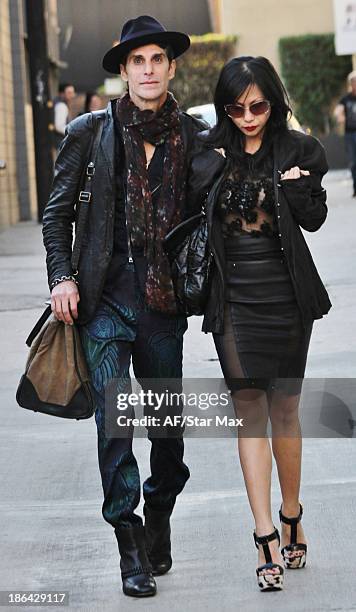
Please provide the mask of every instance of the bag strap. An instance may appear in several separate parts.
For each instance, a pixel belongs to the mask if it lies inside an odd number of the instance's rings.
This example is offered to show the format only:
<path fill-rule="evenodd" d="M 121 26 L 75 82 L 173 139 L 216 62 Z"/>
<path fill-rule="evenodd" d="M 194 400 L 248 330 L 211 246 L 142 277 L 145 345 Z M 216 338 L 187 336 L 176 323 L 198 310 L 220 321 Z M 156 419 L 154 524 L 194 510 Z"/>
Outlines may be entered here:
<path fill-rule="evenodd" d="M 95 111 L 91 113 L 94 128 L 93 143 L 86 170 L 83 188 L 79 194 L 79 200 L 80 204 L 78 214 L 75 240 L 72 254 L 71 263 L 75 276 L 77 273 L 82 241 L 88 214 L 92 188 L 92 178 L 95 172 L 95 163 L 103 129 L 104 122 L 106 111 Z M 50 316 L 52 312 L 51 305 L 48 305 L 34 326 L 26 340 L 26 345 L 30 347 L 33 341 L 40 331 L 44 324 Z"/>
<path fill-rule="evenodd" d="M 76 227 L 76 234 L 72 253 L 71 262 L 74 277 L 78 274 L 78 267 L 83 237 L 89 210 L 89 205 L 91 201 L 92 191 L 92 179 L 95 173 L 95 164 L 98 150 L 103 130 L 104 120 L 106 113 L 105 111 L 91 112 L 92 120 L 94 127 L 94 136 L 93 143 L 86 170 L 83 188 L 79 193 L 79 202 L 80 202 Z"/>
<path fill-rule="evenodd" d="M 77 224 L 71 262 L 74 273 L 74 277 L 78 272 L 78 266 L 83 237 L 84 232 L 89 210 L 89 204 L 91 200 L 92 183 L 92 179 L 95 173 L 95 165 L 104 124 L 106 111 L 95 111 L 91 113 L 94 130 L 93 142 L 86 170 L 83 188 L 79 193 L 79 200 L 80 204 L 78 214 Z M 27 346 L 31 346 L 32 343 L 41 330 L 43 326 L 52 313 L 50 304 L 44 311 L 31 331 L 26 340 Z"/>
<path fill-rule="evenodd" d="M 51 305 L 49 305 L 45 310 L 34 326 L 26 340 L 26 345 L 30 347 L 35 337 L 37 336 L 44 324 L 51 314 Z"/>

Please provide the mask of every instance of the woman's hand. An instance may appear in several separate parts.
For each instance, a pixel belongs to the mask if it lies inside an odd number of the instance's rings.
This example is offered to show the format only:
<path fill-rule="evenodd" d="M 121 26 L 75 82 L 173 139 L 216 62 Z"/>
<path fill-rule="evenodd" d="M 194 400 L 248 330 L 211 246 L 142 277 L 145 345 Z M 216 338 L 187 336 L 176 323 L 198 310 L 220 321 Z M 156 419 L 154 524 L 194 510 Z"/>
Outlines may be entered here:
<path fill-rule="evenodd" d="M 215 148 L 214 150 L 225 158 L 226 158 L 226 153 L 224 148 L 218 148 L 220 149 Z"/>
<path fill-rule="evenodd" d="M 305 176 L 311 175 L 310 174 L 310 172 L 306 170 L 302 170 L 297 166 L 295 166 L 281 174 L 281 180 L 293 179 L 297 179 L 304 175 Z"/>

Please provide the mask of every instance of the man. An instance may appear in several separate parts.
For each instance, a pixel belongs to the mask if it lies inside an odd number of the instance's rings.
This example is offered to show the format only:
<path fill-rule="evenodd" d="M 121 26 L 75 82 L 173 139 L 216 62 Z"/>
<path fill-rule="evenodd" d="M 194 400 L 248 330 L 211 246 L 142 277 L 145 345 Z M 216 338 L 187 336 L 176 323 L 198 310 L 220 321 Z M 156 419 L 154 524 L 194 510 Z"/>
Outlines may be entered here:
<path fill-rule="evenodd" d="M 341 99 L 335 110 L 335 116 L 339 124 L 344 126 L 345 130 L 345 142 L 351 170 L 353 183 L 353 197 L 356 197 L 356 70 L 355 70 L 349 74 L 347 79 L 350 90 L 348 94 Z"/>
<path fill-rule="evenodd" d="M 145 379 L 155 379 L 159 388 L 159 379 L 181 379 L 183 335 L 187 327 L 186 318 L 177 312 L 168 262 L 162 250 L 162 238 L 184 217 L 186 172 L 195 134 L 205 128 L 204 124 L 180 111 L 174 98 L 168 91 L 169 81 L 175 76 L 176 58 L 189 48 L 190 40 L 186 34 L 168 31 L 152 17 L 142 16 L 125 23 L 119 44 L 107 52 L 103 61 L 104 68 L 111 73 L 119 72 L 128 85 L 128 94 L 108 104 L 92 185 L 92 197 L 77 278 L 73 274 L 70 263 L 72 239 L 71 225 L 74 218 L 73 208 L 83 167 L 87 159 L 93 132 L 92 117 L 86 114 L 70 123 L 57 160 L 53 190 L 43 217 L 43 230 L 53 313 L 57 318 L 69 324 L 77 319 L 97 401 L 96 419 L 98 434 L 98 455 L 104 493 L 103 516 L 114 527 L 119 549 L 124 594 L 134 596 L 147 596 L 156 594 L 154 575 L 166 573 L 171 568 L 170 518 L 176 499 L 189 477 L 189 471 L 183 460 L 183 435 L 159 438 L 149 431 L 151 476 L 143 484 L 145 527 L 145 541 L 142 520 L 135 512 L 140 496 L 139 473 L 130 438 L 118 438 L 105 423 L 111 421 L 113 407 L 105 401 L 105 390 L 114 378 L 118 381 L 116 389 L 127 391 L 131 356 L 136 377 L 145 390 Z"/>
<path fill-rule="evenodd" d="M 69 117 L 69 106 L 71 101 L 76 95 L 74 86 L 70 83 L 60 83 L 58 90 L 58 95 L 54 101 L 54 125 L 55 129 L 54 133 L 55 137 L 55 146 L 58 147 L 64 136 Z"/>

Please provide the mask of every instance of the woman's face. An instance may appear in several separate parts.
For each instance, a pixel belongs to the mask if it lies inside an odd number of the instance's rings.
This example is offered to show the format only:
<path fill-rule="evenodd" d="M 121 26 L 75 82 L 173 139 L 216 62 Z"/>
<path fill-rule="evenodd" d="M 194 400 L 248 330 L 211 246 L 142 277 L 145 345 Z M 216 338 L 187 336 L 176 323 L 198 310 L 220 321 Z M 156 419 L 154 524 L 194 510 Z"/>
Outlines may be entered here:
<path fill-rule="evenodd" d="M 269 119 L 271 112 L 270 106 L 267 111 L 259 115 L 254 115 L 250 110 L 250 105 L 252 104 L 266 99 L 259 87 L 254 84 L 249 87 L 243 92 L 241 96 L 234 101 L 235 104 L 243 105 L 246 108 L 243 117 L 239 118 L 230 117 L 231 120 L 240 131 L 248 138 L 255 138 L 258 136 L 262 138 L 265 127 Z"/>
<path fill-rule="evenodd" d="M 92 111 L 100 110 L 102 107 L 102 102 L 100 96 L 99 96 L 95 94 L 91 97 L 89 107 L 90 107 L 89 110 Z"/>

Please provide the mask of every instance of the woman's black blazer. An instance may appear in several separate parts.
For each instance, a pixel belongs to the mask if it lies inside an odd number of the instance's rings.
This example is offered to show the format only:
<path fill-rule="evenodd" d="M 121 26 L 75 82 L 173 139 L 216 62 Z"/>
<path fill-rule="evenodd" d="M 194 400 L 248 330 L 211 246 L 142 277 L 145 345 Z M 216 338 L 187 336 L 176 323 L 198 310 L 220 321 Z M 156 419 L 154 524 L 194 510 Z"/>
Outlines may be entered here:
<path fill-rule="evenodd" d="M 316 138 L 290 129 L 275 139 L 273 148 L 274 168 L 273 175 L 276 213 L 282 250 L 285 256 L 304 325 L 312 320 L 320 318 L 328 312 L 331 306 L 328 294 L 319 276 L 308 247 L 300 228 L 313 232 L 320 228 L 327 216 L 326 191 L 321 185 L 322 178 L 328 169 L 324 148 Z M 206 308 L 202 329 L 206 332 L 223 333 L 225 274 L 224 247 L 219 219 L 214 213 L 221 183 L 226 173 L 227 161 L 225 157 L 204 143 L 206 132 L 199 135 L 200 142 L 194 155 L 190 166 L 187 201 L 189 205 L 187 216 L 198 213 L 205 202 L 209 228 L 209 240 L 214 262 L 210 295 Z M 304 170 L 309 170 L 311 176 L 303 176 L 298 179 L 280 180 L 280 174 L 294 166 L 298 166 Z"/>

